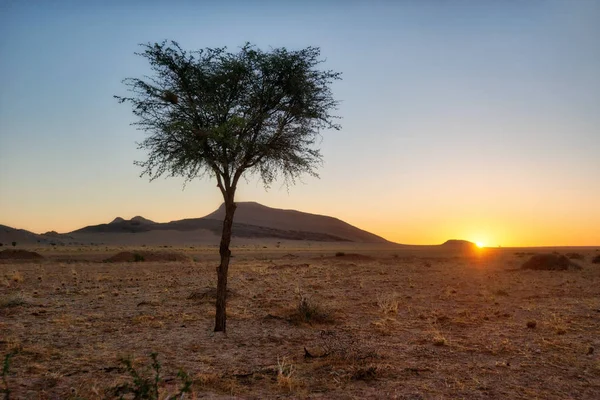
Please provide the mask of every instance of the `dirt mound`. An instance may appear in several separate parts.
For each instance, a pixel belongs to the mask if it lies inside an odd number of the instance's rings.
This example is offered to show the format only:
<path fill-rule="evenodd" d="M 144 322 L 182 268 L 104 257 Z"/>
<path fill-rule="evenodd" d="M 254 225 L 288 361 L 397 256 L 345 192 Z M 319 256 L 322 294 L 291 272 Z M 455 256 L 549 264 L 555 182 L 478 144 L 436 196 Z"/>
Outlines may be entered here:
<path fill-rule="evenodd" d="M 44 257 L 38 253 L 21 249 L 7 249 L 0 252 L 0 259 L 9 260 L 34 260 L 43 259 Z"/>
<path fill-rule="evenodd" d="M 124 251 L 117 254 L 104 260 L 106 262 L 141 262 L 164 261 L 191 261 L 190 257 L 184 254 L 173 252 L 163 252 L 141 251 L 134 252 L 130 251 Z"/>
<path fill-rule="evenodd" d="M 523 269 L 540 270 L 560 270 L 577 269 L 581 269 L 581 266 L 577 264 L 572 261 L 567 257 L 563 255 L 552 253 L 554 254 L 538 254 L 534 255 L 520 267 Z"/>

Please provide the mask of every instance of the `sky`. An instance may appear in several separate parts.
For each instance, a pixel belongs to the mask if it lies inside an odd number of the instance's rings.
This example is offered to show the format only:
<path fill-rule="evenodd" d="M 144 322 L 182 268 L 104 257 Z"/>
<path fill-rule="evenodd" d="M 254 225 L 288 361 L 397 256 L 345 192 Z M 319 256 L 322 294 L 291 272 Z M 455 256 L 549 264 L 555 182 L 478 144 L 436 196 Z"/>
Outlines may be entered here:
<path fill-rule="evenodd" d="M 112 96 L 128 94 L 121 80 L 150 72 L 145 59 L 134 54 L 142 43 L 176 40 L 186 49 L 227 46 L 232 52 L 248 41 L 262 48 L 320 46 L 325 67 L 342 73 L 342 79 L 332 85 L 334 97 L 340 101 L 341 131 L 324 131 L 320 146 L 324 159 L 319 179 L 308 176 L 288 189 L 279 181 L 268 190 L 253 176 L 238 189 L 236 201 L 255 201 L 268 206 L 333 216 L 396 242 L 410 244 L 437 244 L 449 239 L 465 239 L 491 246 L 600 246 L 600 2 L 591 0 L 532 1 L 176 1 L 30 1 L 4 0 L 0 6 L 0 224 L 42 233 L 51 230 L 67 232 L 89 225 L 139 215 L 160 222 L 205 216 L 222 204 L 221 194 L 213 181 L 198 179 L 183 186 L 182 178 L 148 180 L 132 162 L 146 157 L 136 145 L 145 135 L 130 125 L 135 120 L 129 105 L 119 104 Z"/>

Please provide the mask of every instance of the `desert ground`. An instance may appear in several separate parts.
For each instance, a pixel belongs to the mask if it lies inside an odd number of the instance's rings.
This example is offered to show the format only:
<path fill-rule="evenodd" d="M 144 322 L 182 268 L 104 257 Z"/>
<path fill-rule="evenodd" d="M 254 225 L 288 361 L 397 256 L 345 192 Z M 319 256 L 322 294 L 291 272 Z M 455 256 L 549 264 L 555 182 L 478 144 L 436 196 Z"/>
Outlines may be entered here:
<path fill-rule="evenodd" d="M 177 372 L 184 370 L 193 384 L 185 399 L 201 398 L 442 399 L 600 399 L 600 265 L 590 261 L 600 253 L 598 248 L 556 249 L 483 249 L 466 253 L 431 247 L 290 243 L 268 242 L 235 246 L 229 274 L 228 323 L 226 335 L 213 333 L 217 256 L 217 247 L 124 248 L 100 246 L 27 248 L 45 257 L 38 260 L 0 260 L 0 356 L 14 354 L 0 387 L 11 391 L 10 399 L 94 399 L 119 398 L 119 387 L 134 380 L 122 359 L 132 360 L 135 370 L 152 380 L 150 353 L 156 353 L 161 366 L 159 384 L 161 400 L 176 395 L 182 384 Z M 582 270 L 538 271 L 518 269 L 531 254 L 552 251 L 579 253 Z M 161 251 L 180 254 L 179 261 L 152 261 L 150 257 L 138 257 L 140 262 L 101 262 L 124 250 L 135 252 Z"/>

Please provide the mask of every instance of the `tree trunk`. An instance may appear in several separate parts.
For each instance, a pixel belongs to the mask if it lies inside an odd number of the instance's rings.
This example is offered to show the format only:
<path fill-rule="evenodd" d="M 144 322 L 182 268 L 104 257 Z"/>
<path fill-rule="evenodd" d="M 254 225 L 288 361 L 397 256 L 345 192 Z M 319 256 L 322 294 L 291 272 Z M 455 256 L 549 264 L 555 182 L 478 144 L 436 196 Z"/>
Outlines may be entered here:
<path fill-rule="evenodd" d="M 227 288 L 227 278 L 231 252 L 229 248 L 231 240 L 233 219 L 236 208 L 236 204 L 233 200 L 233 192 L 225 197 L 225 218 L 223 224 L 222 235 L 220 245 L 220 256 L 221 258 L 220 265 L 217 269 L 218 280 L 217 285 L 215 327 L 214 332 L 226 332 L 226 310 Z"/>

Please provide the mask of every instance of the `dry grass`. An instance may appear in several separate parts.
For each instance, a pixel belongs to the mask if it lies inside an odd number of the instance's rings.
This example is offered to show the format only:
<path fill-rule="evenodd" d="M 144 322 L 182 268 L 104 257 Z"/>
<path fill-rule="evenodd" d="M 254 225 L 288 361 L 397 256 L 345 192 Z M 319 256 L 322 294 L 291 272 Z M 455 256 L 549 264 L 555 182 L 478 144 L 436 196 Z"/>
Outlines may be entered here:
<path fill-rule="evenodd" d="M 277 358 L 277 382 L 279 386 L 285 388 L 291 392 L 297 384 L 297 383 L 293 377 L 295 370 L 294 365 L 289 362 L 284 355 L 281 359 Z"/>
<path fill-rule="evenodd" d="M 284 248 L 277 254 L 237 248 L 230 271 L 227 336 L 213 333 L 215 272 L 215 248 L 190 250 L 186 253 L 200 261 L 125 263 L 100 263 L 108 255 L 100 250 L 81 251 L 77 249 L 56 249 L 57 255 L 43 253 L 46 259 L 29 263 L 0 262 L 0 356 L 17 349 L 8 378 L 15 398 L 107 398 L 106 389 L 129 378 L 118 362 L 123 355 L 144 361 L 151 352 L 158 352 L 162 365 L 161 394 L 173 393 L 178 369 L 186 370 L 194 380 L 190 398 L 398 398 L 489 398 L 600 399 L 600 268 L 592 262 L 594 251 L 577 250 L 584 258 L 582 271 L 541 271 L 517 270 L 523 261 L 510 250 L 490 251 L 474 256 L 393 249 L 357 255 L 357 249 L 341 249 L 351 256 L 330 256 L 336 252 L 328 248 L 327 256 Z"/>
<path fill-rule="evenodd" d="M 387 314 L 394 314 L 398 313 L 399 304 L 396 293 L 390 294 L 377 294 L 377 304 L 382 313 Z"/>

